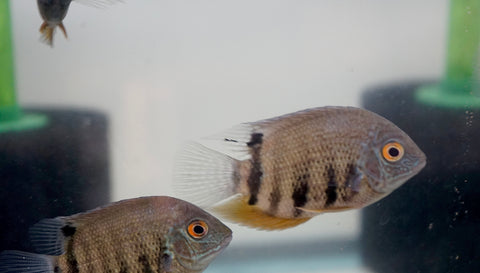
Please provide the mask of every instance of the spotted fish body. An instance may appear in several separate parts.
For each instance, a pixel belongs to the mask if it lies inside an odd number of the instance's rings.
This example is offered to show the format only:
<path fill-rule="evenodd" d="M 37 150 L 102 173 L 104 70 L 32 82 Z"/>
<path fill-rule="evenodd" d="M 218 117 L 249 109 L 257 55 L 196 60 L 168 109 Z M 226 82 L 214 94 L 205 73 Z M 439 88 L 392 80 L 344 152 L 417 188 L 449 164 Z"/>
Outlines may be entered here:
<path fill-rule="evenodd" d="M 244 160 L 237 160 L 199 145 L 193 145 L 180 160 L 178 175 L 179 192 L 194 201 L 209 207 L 224 198 L 231 197 L 228 201 L 214 207 L 222 216 L 235 222 L 262 229 L 282 229 L 297 225 L 322 212 L 330 212 L 363 207 L 383 198 L 420 171 L 426 165 L 426 157 L 413 141 L 404 132 L 389 121 L 369 111 L 351 107 L 322 107 L 298 112 L 262 121 L 244 124 L 231 137 L 227 131 L 224 142 L 245 148 L 248 157 Z M 206 198 L 206 190 L 213 188 L 212 183 L 218 185 L 222 194 L 211 194 Z M 196 158 L 200 162 L 191 167 Z M 181 187 L 188 184 L 197 186 Z M 201 188 L 209 182 L 210 186 Z M 188 188 L 196 190 L 188 192 Z"/>
<path fill-rule="evenodd" d="M 208 265 L 231 241 L 231 231 L 218 220 L 198 207 L 184 201 L 169 197 L 144 197 L 117 202 L 103 208 L 71 216 L 43 220 L 31 229 L 32 240 L 41 254 L 34 254 L 16 251 L 5 251 L 0 256 L 0 272 L 48 272 L 71 273 L 94 272 L 165 272 L 180 273 L 202 272 Z"/>

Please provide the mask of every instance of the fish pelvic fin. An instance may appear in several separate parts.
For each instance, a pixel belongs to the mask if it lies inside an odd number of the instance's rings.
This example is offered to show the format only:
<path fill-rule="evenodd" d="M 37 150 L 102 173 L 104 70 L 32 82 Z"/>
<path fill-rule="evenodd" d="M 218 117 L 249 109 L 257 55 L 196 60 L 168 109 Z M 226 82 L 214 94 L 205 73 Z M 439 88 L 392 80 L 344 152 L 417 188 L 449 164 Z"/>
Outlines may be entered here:
<path fill-rule="evenodd" d="M 42 41 L 43 41 L 50 46 L 53 47 L 53 43 L 54 29 L 55 27 L 50 26 L 46 21 L 44 21 L 41 26 L 39 30 L 42 35 Z"/>
<path fill-rule="evenodd" d="M 248 197 L 238 194 L 229 200 L 214 207 L 210 210 L 223 218 L 236 223 L 261 230 L 281 230 L 297 226 L 311 219 L 312 218 L 291 218 L 291 219 L 275 217 L 264 212 L 257 206 L 248 204 Z"/>
<path fill-rule="evenodd" d="M 59 22 L 61 23 L 58 25 L 61 30 L 63 33 L 66 39 L 67 38 L 68 40 L 68 36 L 65 28 L 63 24 L 63 22 Z"/>
<path fill-rule="evenodd" d="M 12 250 L 7 250 L 0 253 L 0 272 L 19 273 L 51 273 L 55 272 L 55 265 L 56 261 L 55 257 L 44 255 Z"/>
<path fill-rule="evenodd" d="M 193 142 L 188 142 L 177 156 L 174 172 L 174 183 L 173 187 L 175 192 L 180 198 L 191 202 L 201 207 L 206 208 L 211 206 L 236 194 L 239 182 L 239 171 L 240 161 L 220 152 L 211 149 L 199 143 Z"/>

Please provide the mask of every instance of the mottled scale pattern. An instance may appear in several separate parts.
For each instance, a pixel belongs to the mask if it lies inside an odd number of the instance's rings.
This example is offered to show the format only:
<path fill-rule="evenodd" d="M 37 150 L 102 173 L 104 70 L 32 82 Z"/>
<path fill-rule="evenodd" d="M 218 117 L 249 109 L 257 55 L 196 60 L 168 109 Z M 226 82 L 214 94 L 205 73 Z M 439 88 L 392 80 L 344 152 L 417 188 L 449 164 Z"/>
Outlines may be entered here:
<path fill-rule="evenodd" d="M 332 210 L 363 206 L 383 195 L 372 190 L 364 177 L 358 187 L 354 190 L 351 183 L 357 173 L 358 163 L 363 144 L 369 137 L 369 133 L 379 128 L 391 128 L 391 122 L 380 120 L 373 124 L 369 123 L 374 116 L 370 112 L 354 108 L 345 113 L 345 108 L 322 109 L 301 112 L 252 124 L 255 134 L 263 134 L 261 146 L 255 148 L 261 150 L 260 157 L 252 156 L 252 159 L 240 163 L 247 169 L 251 169 L 255 165 L 261 165 L 262 177 L 256 181 L 259 193 L 251 192 L 251 186 L 242 187 L 243 194 L 247 195 L 256 200 L 255 204 L 270 215 L 284 218 L 311 217 L 313 214 L 297 209 L 302 208 L 313 210 Z M 255 154 L 255 150 L 251 148 L 250 153 Z"/>
<path fill-rule="evenodd" d="M 37 235 L 42 236 L 33 241 L 41 244 L 40 251 L 57 247 L 62 249 L 58 256 L 51 256 L 15 251 L 6 251 L 0 255 L 0 272 L 89 273 L 93 272 L 106 273 L 191 273 L 202 272 L 208 265 L 231 241 L 231 230 L 214 217 L 203 210 L 182 200 L 165 196 L 154 196 L 125 200 L 94 210 L 66 217 L 42 220 L 35 230 Z M 39 264 L 34 269 L 30 264 Z M 198 230 L 197 234 L 190 230 Z M 197 229 L 191 228 L 193 224 Z"/>
<path fill-rule="evenodd" d="M 148 199 L 144 199 L 140 202 L 130 203 L 126 202 L 123 206 L 113 206 L 87 214 L 80 214 L 67 219 L 78 224 L 87 223 L 97 223 L 93 225 L 82 225 L 67 243 L 66 254 L 60 256 L 59 261 L 60 272 L 72 273 L 91 272 L 114 272 L 118 269 L 122 272 L 160 272 L 161 266 L 159 257 L 164 249 L 164 240 L 162 236 L 166 231 L 167 225 L 159 221 L 154 217 L 149 216 L 155 209 L 156 204 Z M 125 222 L 126 217 L 131 221 Z"/>
<path fill-rule="evenodd" d="M 420 171 L 426 165 L 426 158 L 424 154 L 408 135 L 388 120 L 367 110 L 351 107 L 319 107 L 289 114 L 261 121 L 243 124 L 224 134 L 223 143 L 246 153 L 236 158 L 201 145 L 191 146 L 191 151 L 184 154 L 177 177 L 183 193 L 190 201 L 198 200 L 205 207 L 211 207 L 221 216 L 232 221 L 252 227 L 269 230 L 289 228 L 298 225 L 323 212 L 331 212 L 364 207 L 386 196 Z"/>

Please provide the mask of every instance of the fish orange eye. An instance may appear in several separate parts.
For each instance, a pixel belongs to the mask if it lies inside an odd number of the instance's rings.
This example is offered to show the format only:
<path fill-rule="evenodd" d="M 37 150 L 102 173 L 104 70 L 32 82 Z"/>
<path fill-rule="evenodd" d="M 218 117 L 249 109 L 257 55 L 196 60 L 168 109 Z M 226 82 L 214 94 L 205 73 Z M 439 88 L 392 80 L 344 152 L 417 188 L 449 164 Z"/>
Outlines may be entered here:
<path fill-rule="evenodd" d="M 203 221 L 199 220 L 195 220 L 197 221 L 194 221 L 189 224 L 187 229 L 188 233 L 192 238 L 197 239 L 204 237 L 207 233 L 208 232 L 208 228 L 207 224 Z"/>
<path fill-rule="evenodd" d="M 403 157 L 404 153 L 404 149 L 403 147 L 400 143 L 396 142 L 390 142 L 385 145 L 382 150 L 382 154 L 385 159 L 390 162 L 395 162 L 399 160 Z"/>

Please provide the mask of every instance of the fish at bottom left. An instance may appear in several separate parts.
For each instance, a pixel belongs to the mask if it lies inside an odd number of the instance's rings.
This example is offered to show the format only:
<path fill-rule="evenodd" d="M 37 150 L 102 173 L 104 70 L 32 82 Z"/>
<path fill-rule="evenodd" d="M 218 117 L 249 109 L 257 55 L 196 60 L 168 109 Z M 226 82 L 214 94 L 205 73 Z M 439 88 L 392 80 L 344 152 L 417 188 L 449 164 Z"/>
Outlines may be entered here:
<path fill-rule="evenodd" d="M 86 212 L 64 217 L 42 220 L 30 229 L 31 239 L 39 254 L 10 250 L 3 251 L 0 255 L 0 272 L 42 272 L 49 273 L 118 272 L 122 273 L 133 272 L 184 273 L 203 272 L 210 263 L 232 240 L 232 231 L 213 216 L 194 205 L 182 200 L 166 196 L 152 196 L 123 200 Z"/>

